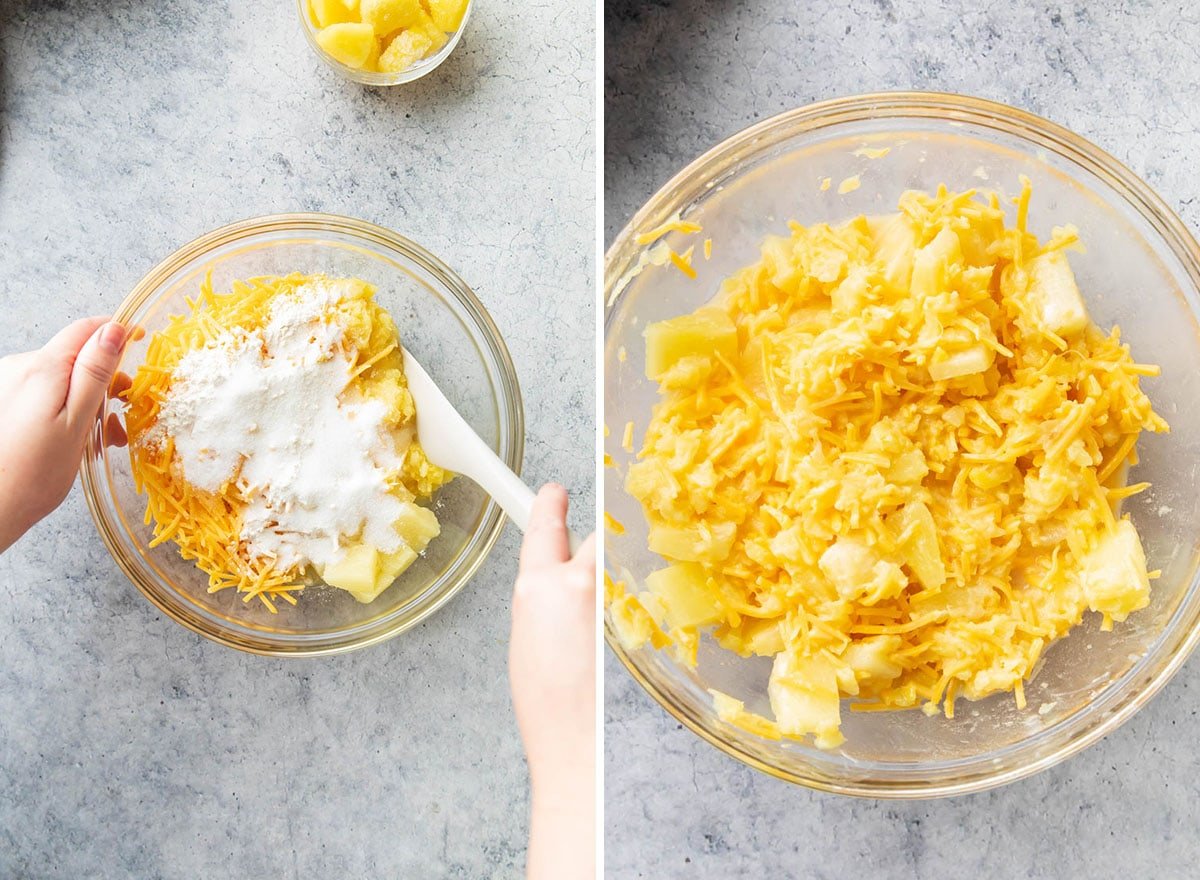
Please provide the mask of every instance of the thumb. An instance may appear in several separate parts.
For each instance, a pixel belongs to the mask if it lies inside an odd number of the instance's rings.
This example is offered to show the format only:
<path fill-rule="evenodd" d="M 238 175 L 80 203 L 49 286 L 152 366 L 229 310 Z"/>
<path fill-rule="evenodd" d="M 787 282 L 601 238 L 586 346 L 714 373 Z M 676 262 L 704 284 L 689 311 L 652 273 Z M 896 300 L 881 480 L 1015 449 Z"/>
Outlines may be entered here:
<path fill-rule="evenodd" d="M 90 423 L 96 416 L 107 395 L 107 390 L 119 363 L 121 352 L 128 336 L 127 329 L 117 322 L 108 322 L 95 331 L 84 343 L 74 361 L 68 389 L 65 409 L 69 426 L 78 427 Z"/>

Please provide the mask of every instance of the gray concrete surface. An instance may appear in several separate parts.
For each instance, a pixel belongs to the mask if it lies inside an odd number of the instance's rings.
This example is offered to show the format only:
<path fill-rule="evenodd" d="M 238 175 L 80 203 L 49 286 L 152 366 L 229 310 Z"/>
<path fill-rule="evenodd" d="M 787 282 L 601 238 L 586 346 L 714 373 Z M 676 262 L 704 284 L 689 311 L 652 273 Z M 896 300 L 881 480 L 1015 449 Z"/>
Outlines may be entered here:
<path fill-rule="evenodd" d="M 1067 125 L 1113 153 L 1149 181 L 1195 230 L 1200 219 L 1200 177 L 1194 157 L 1200 144 L 1200 105 L 1194 89 L 1200 72 L 1200 13 L 1188 3 L 1008 2 L 1003 3 L 816 0 L 796 4 L 718 0 L 607 3 L 605 63 L 605 220 L 607 240 L 668 177 L 705 149 L 753 122 L 816 100 L 873 90 L 910 88 L 955 91 L 1012 103 Z M 1198 860 L 1200 660 L 1194 659 L 1147 709 L 1107 740 L 1047 773 L 992 793 L 945 801 L 902 803 L 862 801 L 817 794 L 763 776 L 718 753 L 678 725 L 653 703 L 610 655 L 606 667 L 606 854 L 608 875 L 615 878 L 972 878 L 1196 877 Z"/>
<path fill-rule="evenodd" d="M 234 219 L 298 208 L 361 216 L 403 232 L 445 258 L 474 287 L 507 338 L 525 392 L 528 435 L 526 474 L 533 480 L 561 479 L 574 489 L 577 528 L 588 529 L 593 508 L 594 8 L 587 2 L 480 3 L 456 54 L 431 76 L 414 85 L 375 92 L 341 80 L 309 52 L 292 2 L 12 2 L 0 8 L 0 288 L 1 354 L 41 343 L 65 321 L 112 309 L 150 266 L 193 237 Z M 513 878 L 521 875 L 526 834 L 527 779 L 506 685 L 507 614 L 519 535 L 510 527 L 468 589 L 426 624 L 386 645 L 334 659 L 286 662 L 245 656 L 200 639 L 156 613 L 107 557 L 78 492 L 0 560 L 0 878 Z"/>

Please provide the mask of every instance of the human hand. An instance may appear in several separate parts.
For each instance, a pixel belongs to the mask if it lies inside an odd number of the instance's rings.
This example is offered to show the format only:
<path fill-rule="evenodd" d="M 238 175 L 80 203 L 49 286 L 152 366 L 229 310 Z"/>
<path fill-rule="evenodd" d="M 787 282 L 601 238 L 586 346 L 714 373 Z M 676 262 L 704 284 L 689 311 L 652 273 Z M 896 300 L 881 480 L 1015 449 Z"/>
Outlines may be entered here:
<path fill-rule="evenodd" d="M 6 430 L 0 434 L 0 552 L 4 551 L 32 526 L 62 503 L 74 481 L 87 435 L 106 396 L 128 334 L 124 327 L 101 316 L 79 320 L 60 331 L 41 349 L 0 358 L 0 411 L 7 414 Z M 108 436 L 121 443 L 125 436 L 115 415 L 108 424 Z"/>
<path fill-rule="evenodd" d="M 567 495 L 562 487 L 548 484 L 537 495 L 524 541 L 512 604 L 512 634 L 509 663 L 514 706 L 530 769 L 533 802 L 527 871 L 529 878 L 584 878 L 594 875 L 595 842 L 596 740 L 596 610 L 595 535 L 590 536 L 571 559 L 566 525 Z"/>

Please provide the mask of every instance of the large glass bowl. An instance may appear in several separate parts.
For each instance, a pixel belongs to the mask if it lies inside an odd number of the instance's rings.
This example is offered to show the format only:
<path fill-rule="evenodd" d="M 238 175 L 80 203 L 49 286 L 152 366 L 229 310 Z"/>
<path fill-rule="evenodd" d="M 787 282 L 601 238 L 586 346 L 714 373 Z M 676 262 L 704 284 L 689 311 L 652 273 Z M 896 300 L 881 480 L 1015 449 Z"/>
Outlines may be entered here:
<path fill-rule="evenodd" d="M 131 375 L 143 361 L 149 339 L 173 314 L 187 313 L 186 297 L 194 297 L 204 276 L 211 271 L 215 290 L 228 290 L 232 281 L 249 277 L 297 272 L 359 277 L 377 286 L 377 300 L 395 319 L 403 341 L 467 420 L 515 471 L 523 458 L 524 424 L 520 393 L 513 365 L 495 324 L 470 289 L 441 260 L 396 233 L 362 221 L 325 214 L 284 214 L 243 221 L 212 232 L 185 246 L 152 270 L 124 301 L 114 316 L 121 323 L 146 330 L 145 338 L 129 343 L 120 367 Z M 248 652 L 277 655 L 317 655 L 341 652 L 380 642 L 414 625 L 445 604 L 471 578 L 500 534 L 503 514 L 482 490 L 466 479 L 456 479 L 438 491 L 431 504 L 443 528 L 419 560 L 373 603 L 362 605 L 340 589 L 310 587 L 297 595 L 297 607 L 280 601 L 277 615 L 231 590 L 208 594 L 206 575 L 181 557 L 171 541 L 150 550 L 151 528 L 143 524 L 145 497 L 136 495 L 127 450 L 105 446 L 99 422 L 86 447 L 81 469 L 85 497 L 105 544 L 131 581 L 167 616 L 205 637 Z M 110 401 L 101 417 L 120 408 Z"/>
<path fill-rule="evenodd" d="M 843 713 L 845 745 L 825 752 L 800 742 L 769 742 L 716 718 L 707 687 L 726 691 L 767 716 L 768 658 L 740 659 L 704 639 L 695 671 L 677 664 L 667 652 L 623 650 L 608 626 L 608 643 L 630 672 L 663 707 L 714 746 L 760 770 L 813 788 L 873 797 L 920 797 L 976 791 L 1021 778 L 1060 761 L 1113 730 L 1149 700 L 1182 664 L 1200 636 L 1197 539 L 1200 534 L 1200 408 L 1199 248 L 1180 220 L 1147 186 L 1112 157 L 1061 127 L 1011 107 L 953 95 L 898 93 L 854 97 L 812 105 L 760 123 L 717 146 L 676 175 L 633 218 L 606 253 L 605 420 L 616 439 L 630 420 L 641 435 L 656 399 L 656 385 L 644 378 L 644 325 L 693 310 L 713 296 L 721 279 L 755 259 L 767 233 L 785 233 L 788 220 L 810 223 L 892 211 L 904 189 L 991 187 L 1015 195 L 1022 174 L 1033 181 L 1031 229 L 1044 238 L 1056 224 L 1076 224 L 1088 251 L 1071 258 L 1093 320 L 1105 327 L 1118 323 L 1137 358 L 1162 365 L 1162 375 L 1142 384 L 1173 430 L 1169 435 L 1143 436 L 1131 481 L 1152 480 L 1153 489 L 1125 503 L 1143 538 L 1151 568 L 1161 568 L 1149 607 L 1103 634 L 1096 614 L 1047 652 L 1043 668 L 1026 689 L 1030 708 L 1018 711 L 1010 694 L 959 704 L 955 720 L 926 716 L 921 712 Z M 624 535 L 606 537 L 606 570 L 639 583 L 664 563 L 647 549 L 647 527 L 639 505 L 622 487 L 631 456 L 609 440 L 615 466 L 605 471 L 605 508 L 628 527 Z M 713 241 L 712 260 L 694 259 L 698 278 L 691 281 L 671 265 L 635 270 L 645 250 L 634 238 L 677 214 L 703 225 L 702 234 L 668 236 L 676 252 L 706 237 Z M 858 175 L 862 186 L 839 195 L 839 182 Z M 855 153 L 863 147 L 891 149 L 882 159 Z"/>

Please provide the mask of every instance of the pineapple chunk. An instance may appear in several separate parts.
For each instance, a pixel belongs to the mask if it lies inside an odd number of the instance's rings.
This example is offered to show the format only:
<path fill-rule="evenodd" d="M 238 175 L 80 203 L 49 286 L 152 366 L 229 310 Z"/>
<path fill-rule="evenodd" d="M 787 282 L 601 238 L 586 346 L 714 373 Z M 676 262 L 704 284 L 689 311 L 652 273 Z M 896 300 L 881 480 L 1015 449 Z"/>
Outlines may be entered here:
<path fill-rule="evenodd" d="M 901 453 L 893 458 L 888 474 L 889 480 L 894 483 L 905 484 L 917 483 L 923 480 L 929 472 L 925 457 L 920 449 L 913 448 Z"/>
<path fill-rule="evenodd" d="M 1004 219 L 1002 213 L 986 211 L 976 214 L 968 219 L 966 225 L 956 225 L 955 229 L 963 255 L 963 264 L 968 267 L 985 268 L 989 281 L 995 264 L 995 257 L 992 250 L 994 243 L 1004 238 Z"/>
<path fill-rule="evenodd" d="M 1142 609 L 1148 604 L 1150 587 L 1145 556 L 1136 528 L 1130 520 L 1120 520 L 1114 532 L 1102 539 L 1086 560 L 1082 582 L 1083 591 L 1091 609 L 1107 615 L 1117 622 L 1125 620 L 1129 613 Z"/>
<path fill-rule="evenodd" d="M 362 21 L 371 27 L 375 34 L 382 36 L 399 29 L 409 27 L 418 21 L 421 10 L 420 0 L 360 0 L 360 12 Z"/>
<path fill-rule="evenodd" d="M 372 600 L 389 587 L 406 570 L 417 560 L 418 554 L 415 550 L 403 544 L 399 549 L 391 553 L 378 553 L 377 572 L 374 587 L 374 592 L 368 601 Z"/>
<path fill-rule="evenodd" d="M 870 681 L 876 683 L 890 682 L 900 675 L 904 669 L 891 658 L 902 648 L 902 638 L 894 633 L 867 637 L 853 641 L 843 652 L 842 658 L 853 671 L 858 681 Z"/>
<path fill-rule="evenodd" d="M 435 23 L 426 11 L 422 10 L 417 22 L 411 27 L 416 31 L 423 34 L 431 40 L 431 46 L 426 57 L 436 53 L 449 41 L 449 34 Z"/>
<path fill-rule="evenodd" d="M 317 28 L 323 28 L 334 24 L 355 21 L 356 17 L 354 10 L 341 0 L 309 0 L 311 20 Z"/>
<path fill-rule="evenodd" d="M 637 594 L 636 599 L 644 609 L 650 616 L 657 626 L 661 628 L 667 626 L 667 618 L 665 610 L 661 602 L 658 597 L 648 590 L 643 590 Z"/>
<path fill-rule="evenodd" d="M 732 321 L 724 312 L 709 308 L 668 320 L 651 324 L 644 330 L 647 342 L 646 361 L 646 371 L 648 378 L 655 379 L 663 375 L 677 362 L 686 357 L 697 355 L 712 356 L 715 352 L 732 361 L 737 356 L 737 331 Z"/>
<path fill-rule="evenodd" d="M 782 734 L 796 736 L 813 734 L 816 747 L 824 749 L 834 748 L 844 741 L 840 731 L 840 699 L 836 672 L 831 662 L 822 656 L 799 658 L 785 651 L 776 656 L 768 685 L 768 694 L 773 712 Z"/>
<path fill-rule="evenodd" d="M 889 524 L 895 527 L 897 534 L 910 533 L 902 549 L 905 562 L 924 588 L 928 590 L 939 590 L 946 580 L 946 571 L 942 556 L 935 522 L 927 506 L 921 502 L 911 502 L 889 517 Z"/>
<path fill-rule="evenodd" d="M 860 313 L 869 296 L 869 277 L 866 267 L 858 266 L 851 269 L 846 276 L 831 292 L 831 299 L 832 309 L 835 314 L 841 316 L 854 315 Z"/>
<path fill-rule="evenodd" d="M 996 609 L 996 592 L 988 585 L 973 584 L 964 588 L 960 587 L 952 590 L 945 590 L 928 598 L 923 598 L 921 608 L 928 613 L 943 611 L 953 618 L 961 618 L 968 621 L 980 621 L 994 616 Z"/>
<path fill-rule="evenodd" d="M 1026 473 L 1024 480 L 1024 506 L 1026 514 L 1035 519 L 1046 518 L 1061 506 L 1076 487 L 1074 474 L 1064 467 L 1049 465 Z"/>
<path fill-rule="evenodd" d="M 414 563 L 432 538 L 440 534 L 440 525 L 432 512 L 415 504 L 405 503 L 393 527 L 404 543 L 396 550 L 387 554 L 368 544 L 359 544 L 346 548 L 343 557 L 320 572 L 323 579 L 331 585 L 348 591 L 359 601 L 365 604 L 374 600 Z"/>
<path fill-rule="evenodd" d="M 334 24 L 317 31 L 315 38 L 321 49 L 336 60 L 350 67 L 363 69 L 367 67 L 377 49 L 377 45 L 374 31 L 369 24 L 347 22 Z"/>
<path fill-rule="evenodd" d="M 994 361 L 995 353 L 993 349 L 982 344 L 978 344 L 950 355 L 929 364 L 928 370 L 931 378 L 935 381 L 944 381 L 983 372 L 989 368 Z"/>
<path fill-rule="evenodd" d="M 840 536 L 822 555 L 818 562 L 819 568 L 836 588 L 839 595 L 845 598 L 857 597 L 875 577 L 875 564 L 881 560 L 875 551 L 859 540 Z"/>
<path fill-rule="evenodd" d="M 1028 282 L 1030 295 L 1039 308 L 1041 320 L 1048 330 L 1063 337 L 1076 335 L 1084 330 L 1088 323 L 1088 316 L 1066 255 L 1061 251 L 1053 251 L 1034 258 L 1028 265 Z"/>
<path fill-rule="evenodd" d="M 637 650 L 648 643 L 657 649 L 671 643 L 671 639 L 664 634 L 651 614 L 637 598 L 622 591 L 619 595 L 606 603 L 613 628 L 622 647 L 629 651 Z"/>
<path fill-rule="evenodd" d="M 917 232 L 905 214 L 897 214 L 868 218 L 868 224 L 876 259 L 882 270 L 882 275 L 889 285 L 898 290 L 907 290 L 912 276 L 915 252 L 917 248 Z"/>
<path fill-rule="evenodd" d="M 854 670 L 848 666 L 842 665 L 834 665 L 835 675 L 839 696 L 855 696 L 859 694 L 860 690 L 857 677 Z"/>
<path fill-rule="evenodd" d="M 950 267 L 961 263 L 962 257 L 959 241 L 954 232 L 944 227 L 929 244 L 917 250 L 914 256 L 911 277 L 911 290 L 914 297 L 920 299 L 941 294 L 946 291 L 950 274 Z"/>
<path fill-rule="evenodd" d="M 702 627 L 717 622 L 723 617 L 714 591 L 709 585 L 707 576 L 703 568 L 695 563 L 683 562 L 652 573 L 646 577 L 646 584 L 650 591 L 662 604 L 666 618 L 672 628 Z"/>
<path fill-rule="evenodd" d="M 436 515 L 430 510 L 410 502 L 402 505 L 402 511 L 393 526 L 407 546 L 418 553 L 422 552 L 431 540 L 439 535 L 441 530 Z"/>
<path fill-rule="evenodd" d="M 703 530 L 697 526 L 678 527 L 656 523 L 651 526 L 649 534 L 649 550 L 674 560 L 698 562 L 702 561 L 717 562 L 724 560 L 728 555 L 736 533 L 736 526 L 731 523 L 717 523 L 708 530 Z"/>
<path fill-rule="evenodd" d="M 632 496 L 639 499 L 649 507 L 663 507 L 671 504 L 677 490 L 672 484 L 673 480 L 671 473 L 661 462 L 650 460 L 633 463 L 629 468 L 625 483 L 626 491 Z"/>
<path fill-rule="evenodd" d="M 465 15 L 469 0 L 427 0 L 428 11 L 433 21 L 443 32 L 452 33 L 458 30 Z"/>
<path fill-rule="evenodd" d="M 839 597 L 869 605 L 899 595 L 907 585 L 908 581 L 899 566 L 890 561 L 882 559 L 875 550 L 858 539 L 849 537 L 839 537 L 822 555 L 818 561 L 818 566 L 835 588 Z"/>
<path fill-rule="evenodd" d="M 367 604 L 373 601 L 383 592 L 392 585 L 398 576 L 418 558 L 417 553 L 405 545 L 393 553 L 382 553 L 369 544 L 357 544 L 346 548 L 341 559 L 325 567 L 321 574 L 323 580 L 330 585 L 347 591 L 360 603 Z"/>
<path fill-rule="evenodd" d="M 785 646 L 781 624 L 776 620 L 756 620 L 746 619 L 741 626 L 745 650 L 750 654 L 757 656 L 774 656 L 784 650 Z"/>
<path fill-rule="evenodd" d="M 401 30 L 398 35 L 391 40 L 379 59 L 379 70 L 386 72 L 399 72 L 407 69 L 420 60 L 428 55 L 432 47 L 432 40 L 423 33 L 415 29 Z"/>
<path fill-rule="evenodd" d="M 771 235 L 767 237 L 762 246 L 761 251 L 763 264 L 767 272 L 767 276 L 771 283 L 780 290 L 789 294 L 796 294 L 806 274 L 802 265 L 795 257 L 793 251 L 793 244 L 790 238 Z"/>
<path fill-rule="evenodd" d="M 376 548 L 367 544 L 357 544 L 346 547 L 341 558 L 325 567 L 321 574 L 323 580 L 330 585 L 347 591 L 359 601 L 364 603 L 372 601 L 378 593 L 376 590 L 378 554 Z"/>

